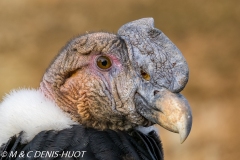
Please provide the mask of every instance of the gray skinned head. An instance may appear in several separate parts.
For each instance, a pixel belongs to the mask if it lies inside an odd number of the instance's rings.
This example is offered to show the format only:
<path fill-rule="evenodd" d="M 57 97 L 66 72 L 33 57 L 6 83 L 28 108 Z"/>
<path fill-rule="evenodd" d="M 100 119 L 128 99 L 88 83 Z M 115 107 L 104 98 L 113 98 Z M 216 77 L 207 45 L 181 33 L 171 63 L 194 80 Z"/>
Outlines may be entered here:
<path fill-rule="evenodd" d="M 188 66 L 185 59 L 180 51 L 169 39 L 165 34 L 158 29 L 154 27 L 154 22 L 153 18 L 144 18 L 126 24 L 121 27 L 118 31 L 118 35 L 126 42 L 129 56 L 136 70 L 140 73 L 140 69 L 146 72 L 152 77 L 150 81 L 156 88 L 166 88 L 172 92 L 180 92 L 185 86 L 188 80 Z"/>

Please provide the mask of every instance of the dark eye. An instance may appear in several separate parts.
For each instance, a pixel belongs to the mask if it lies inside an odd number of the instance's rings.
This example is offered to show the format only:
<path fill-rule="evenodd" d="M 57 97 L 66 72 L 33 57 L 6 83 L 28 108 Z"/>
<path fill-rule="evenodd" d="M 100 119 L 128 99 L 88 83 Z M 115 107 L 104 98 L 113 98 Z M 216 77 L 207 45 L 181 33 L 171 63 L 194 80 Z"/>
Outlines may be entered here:
<path fill-rule="evenodd" d="M 110 58 L 106 56 L 100 56 L 98 57 L 96 63 L 97 61 L 97 66 L 101 69 L 109 69 L 112 65 Z"/>

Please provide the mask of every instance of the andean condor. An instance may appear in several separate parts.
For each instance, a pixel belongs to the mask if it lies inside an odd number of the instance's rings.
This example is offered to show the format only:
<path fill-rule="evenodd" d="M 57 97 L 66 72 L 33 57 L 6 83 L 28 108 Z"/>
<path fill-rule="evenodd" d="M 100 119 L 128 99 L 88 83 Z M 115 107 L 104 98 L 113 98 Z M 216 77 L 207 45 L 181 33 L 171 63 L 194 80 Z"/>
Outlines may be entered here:
<path fill-rule="evenodd" d="M 151 126 L 157 124 L 172 132 L 179 133 L 181 143 L 185 140 L 190 132 L 192 123 L 192 116 L 190 107 L 186 99 L 179 92 L 183 90 L 188 80 L 189 69 L 183 56 L 176 46 L 159 30 L 154 27 L 154 20 L 150 18 L 144 18 L 123 25 L 116 34 L 101 32 L 91 33 L 79 36 L 70 41 L 59 53 L 45 73 L 38 89 L 22 89 L 13 91 L 4 98 L 0 105 L 0 158 L 5 159 L 66 159 L 111 160 L 133 159 L 138 160 L 163 160 L 162 146 L 157 133 Z"/>

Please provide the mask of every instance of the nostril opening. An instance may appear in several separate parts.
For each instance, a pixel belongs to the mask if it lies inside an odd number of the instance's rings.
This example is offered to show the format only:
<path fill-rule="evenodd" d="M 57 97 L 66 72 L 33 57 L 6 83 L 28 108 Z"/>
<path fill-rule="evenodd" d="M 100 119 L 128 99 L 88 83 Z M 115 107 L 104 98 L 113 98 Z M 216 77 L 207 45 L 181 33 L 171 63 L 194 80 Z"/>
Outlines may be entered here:
<path fill-rule="evenodd" d="M 156 90 L 154 92 L 154 96 L 158 93 L 160 92 Z"/>

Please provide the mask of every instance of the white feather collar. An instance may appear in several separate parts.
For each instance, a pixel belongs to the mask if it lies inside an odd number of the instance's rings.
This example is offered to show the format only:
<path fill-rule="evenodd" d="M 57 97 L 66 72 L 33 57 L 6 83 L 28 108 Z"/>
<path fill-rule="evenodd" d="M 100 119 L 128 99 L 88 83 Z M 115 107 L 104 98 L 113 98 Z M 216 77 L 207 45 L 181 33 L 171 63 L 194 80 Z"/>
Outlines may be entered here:
<path fill-rule="evenodd" d="M 40 132 L 44 130 L 60 130 L 71 127 L 71 125 L 76 124 L 76 122 L 72 121 L 70 117 L 59 108 L 56 104 L 45 97 L 41 91 L 32 89 L 23 89 L 19 90 L 15 90 L 6 96 L 3 101 L 0 105 L 0 145 L 7 142 L 9 138 L 20 133 L 21 131 L 25 132 L 23 137 L 22 142 L 27 142 L 31 140 L 36 135 Z"/>

